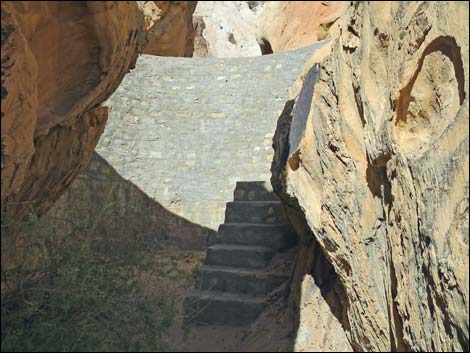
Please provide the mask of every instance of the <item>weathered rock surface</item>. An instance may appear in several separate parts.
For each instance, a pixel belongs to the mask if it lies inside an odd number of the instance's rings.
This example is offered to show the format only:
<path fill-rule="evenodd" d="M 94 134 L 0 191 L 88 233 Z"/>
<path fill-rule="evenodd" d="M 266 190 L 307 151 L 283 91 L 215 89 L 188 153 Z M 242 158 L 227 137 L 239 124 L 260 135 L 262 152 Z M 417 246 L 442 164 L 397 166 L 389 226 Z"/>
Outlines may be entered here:
<path fill-rule="evenodd" d="M 124 76 L 136 62 L 137 56 L 146 43 L 146 31 L 143 11 L 136 2 L 52 2 L 6 1 L 1 4 L 2 23 L 1 54 L 2 76 L 1 166 L 2 178 L 1 190 L 2 212 L 8 206 L 12 219 L 20 219 L 26 208 L 32 206 L 40 213 L 53 203 L 88 162 L 106 123 L 108 109 L 98 106 L 112 94 Z"/>
<path fill-rule="evenodd" d="M 194 38 L 194 57 L 223 57 L 254 56 L 293 49 L 310 45 L 326 38 L 329 34 L 330 27 L 344 12 L 347 6 L 347 2 L 331 1 L 323 2 L 291 1 L 232 1 L 228 2 L 212 1 L 200 1 L 194 13 L 193 23 L 195 31 Z"/>
<path fill-rule="evenodd" d="M 303 237 L 304 248 L 316 241 L 337 275 L 334 288 L 323 292 L 323 299 L 332 309 L 324 312 L 307 282 L 302 285 L 300 313 L 303 322 L 312 317 L 325 322 L 333 317 L 339 321 L 352 349 L 372 351 L 404 350 L 423 351 L 469 350 L 469 263 L 468 259 L 469 203 L 469 113 L 468 85 L 469 33 L 468 3 L 417 2 L 407 3 L 384 2 L 368 3 L 353 3 L 339 22 L 339 36 L 313 56 L 304 73 L 292 90 L 293 101 L 287 103 L 274 139 L 273 185 L 287 205 L 288 213 Z M 332 340 L 330 329 L 306 324 L 297 340 L 296 350 L 305 350 L 314 345 L 313 339 L 319 342 Z M 304 277 L 297 274 L 297 281 L 309 281 L 313 260 L 304 255 Z M 340 299 L 333 303 L 328 296 L 331 291 Z"/>
<path fill-rule="evenodd" d="M 149 30 L 148 37 L 149 41 L 142 53 L 161 56 L 184 57 L 191 57 L 193 53 L 193 44 L 194 30 L 192 21 L 193 13 L 196 7 L 197 1 L 142 1 L 141 3 L 147 22 L 147 27 Z"/>
<path fill-rule="evenodd" d="M 274 52 L 289 50 L 312 44 L 326 38 L 331 26 L 345 11 L 349 2 L 339 1 L 268 1 L 264 5 L 258 19 L 258 31 L 257 35 L 259 43 L 268 42 Z"/>
<path fill-rule="evenodd" d="M 196 31 L 195 36 L 194 57 L 235 57 L 256 56 L 261 55 L 261 50 L 256 38 L 257 30 L 257 17 L 245 1 L 199 1 L 194 14 L 194 22 Z"/>

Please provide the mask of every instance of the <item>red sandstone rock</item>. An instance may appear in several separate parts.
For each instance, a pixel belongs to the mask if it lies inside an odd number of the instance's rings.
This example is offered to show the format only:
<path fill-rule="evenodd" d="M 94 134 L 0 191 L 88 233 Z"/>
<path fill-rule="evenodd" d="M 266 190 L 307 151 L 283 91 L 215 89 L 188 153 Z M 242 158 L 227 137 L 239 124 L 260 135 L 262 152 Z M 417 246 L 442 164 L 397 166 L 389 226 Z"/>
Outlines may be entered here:
<path fill-rule="evenodd" d="M 1 48 L 2 82 L 1 167 L 2 179 L 1 189 L 2 211 L 9 205 L 14 219 L 19 218 L 27 201 L 40 211 L 52 204 L 87 163 L 105 125 L 107 116 L 106 108 L 96 108 L 113 93 L 125 75 L 135 64 L 138 55 L 146 43 L 147 34 L 143 12 L 136 2 L 101 2 L 97 1 L 81 2 L 4 1 L 1 5 L 2 21 L 2 39 Z"/>
<path fill-rule="evenodd" d="M 193 53 L 194 30 L 192 20 L 197 1 L 145 1 L 142 7 L 147 20 L 147 28 L 149 28 L 149 42 L 142 53 L 161 56 L 188 57 L 192 57 Z"/>
<path fill-rule="evenodd" d="M 258 39 L 260 43 L 264 40 L 270 43 L 273 52 L 283 51 L 293 49 L 312 44 L 327 37 L 330 26 L 344 13 L 348 5 L 348 2 L 340 1 L 273 1 L 265 3 L 258 22 Z"/>

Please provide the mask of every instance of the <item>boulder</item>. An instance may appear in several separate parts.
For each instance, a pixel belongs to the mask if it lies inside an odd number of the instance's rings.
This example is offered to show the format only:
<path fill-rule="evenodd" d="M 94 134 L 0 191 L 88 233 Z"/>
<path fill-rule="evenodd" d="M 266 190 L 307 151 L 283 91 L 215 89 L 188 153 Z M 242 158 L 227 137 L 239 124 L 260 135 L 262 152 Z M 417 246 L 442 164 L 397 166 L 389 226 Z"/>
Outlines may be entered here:
<path fill-rule="evenodd" d="M 282 198 L 306 248 L 318 243 L 325 259 L 333 268 L 337 279 L 331 290 L 339 300 L 331 301 L 327 290 L 322 295 L 331 310 L 325 312 L 323 304 L 309 298 L 309 290 L 296 294 L 300 299 L 300 317 L 327 321 L 332 318 L 339 321 L 352 349 L 358 351 L 464 351 L 469 349 L 469 262 L 468 258 L 469 204 L 469 130 L 468 68 L 469 56 L 468 3 L 459 2 L 354 2 L 338 23 L 337 36 L 311 58 L 303 74 L 292 88 L 292 100 L 287 103 L 274 138 L 275 157 L 272 167 L 274 189 Z M 334 340 L 328 328 L 300 323 L 303 337 L 297 341 L 297 351 L 312 347 L 312 341 L 327 342 Z M 300 261 L 311 261 L 296 267 L 303 270 L 292 287 L 309 288 L 298 283 L 313 277 L 312 256 L 299 256 Z"/>
<path fill-rule="evenodd" d="M 1 188 L 2 214 L 8 207 L 9 221 L 19 221 L 32 206 L 37 213 L 42 213 L 57 200 L 77 174 L 87 165 L 106 123 L 107 109 L 100 106 L 116 89 L 124 76 L 135 64 L 137 57 L 147 42 L 147 33 L 145 17 L 139 4 L 131 2 L 103 2 L 97 1 L 81 2 L 3 1 L 1 7 L 2 20 L 1 57 L 2 110 L 1 125 Z"/>

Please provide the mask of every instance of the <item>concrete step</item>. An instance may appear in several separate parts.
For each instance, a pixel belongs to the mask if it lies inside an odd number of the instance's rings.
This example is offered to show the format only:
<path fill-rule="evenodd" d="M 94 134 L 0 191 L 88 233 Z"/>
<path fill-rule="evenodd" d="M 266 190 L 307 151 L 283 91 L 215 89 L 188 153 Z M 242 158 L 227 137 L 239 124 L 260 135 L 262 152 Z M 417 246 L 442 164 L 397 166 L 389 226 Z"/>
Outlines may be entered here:
<path fill-rule="evenodd" d="M 205 262 L 206 265 L 227 266 L 245 268 L 262 268 L 266 266 L 273 256 L 275 252 L 274 249 L 262 246 L 232 245 L 234 244 L 216 244 L 208 248 L 207 254 Z"/>
<path fill-rule="evenodd" d="M 198 280 L 196 284 L 196 289 L 224 292 L 237 293 L 254 296 L 266 295 L 274 289 L 278 287 L 288 280 L 288 274 L 283 274 L 271 273 L 261 270 L 238 268 L 219 266 L 209 266 L 207 265 L 200 268 L 199 273 Z"/>
<path fill-rule="evenodd" d="M 240 326 L 249 324 L 256 319 L 266 306 L 266 299 L 263 297 L 255 297 L 238 294 L 194 290 L 185 298 L 184 305 L 186 316 L 186 320 L 194 324 L 205 325 L 223 325 Z"/>
<path fill-rule="evenodd" d="M 236 183 L 236 187 L 234 191 L 234 201 L 279 201 L 278 197 L 273 193 L 271 185 L 264 182 L 258 181 L 240 181 Z"/>
<path fill-rule="evenodd" d="M 289 248 L 296 244 L 297 238 L 294 228 L 289 224 L 272 224 L 226 223 L 219 226 L 218 232 L 214 239 L 214 243 L 222 243 L 244 245 L 264 246 L 279 250 Z"/>
<path fill-rule="evenodd" d="M 280 201 L 236 201 L 227 203 L 225 214 L 225 223 L 260 223 L 267 224 L 286 223 L 287 221 L 283 211 L 282 205 Z"/>

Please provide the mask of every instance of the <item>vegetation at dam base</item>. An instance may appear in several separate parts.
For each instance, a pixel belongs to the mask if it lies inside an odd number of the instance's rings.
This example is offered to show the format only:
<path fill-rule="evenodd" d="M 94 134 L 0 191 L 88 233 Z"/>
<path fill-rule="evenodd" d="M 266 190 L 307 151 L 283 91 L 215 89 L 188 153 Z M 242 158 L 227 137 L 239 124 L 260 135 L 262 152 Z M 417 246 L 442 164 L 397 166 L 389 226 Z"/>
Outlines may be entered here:
<path fill-rule="evenodd" d="M 168 343 L 164 341 L 164 335 L 171 326 L 181 320 L 178 300 L 186 286 L 190 286 L 195 272 L 202 259 L 201 251 L 179 251 L 175 249 L 168 250 L 171 245 L 144 239 L 124 238 L 97 238 L 91 235 L 96 224 L 77 224 L 74 232 L 65 239 L 60 236 L 60 230 L 41 226 L 37 216 L 32 214 L 20 233 L 22 246 L 16 248 L 22 257 L 32 259 L 41 258 L 41 265 L 31 270 L 31 261 L 22 262 L 20 266 L 7 270 L 2 269 L 2 282 L 15 285 L 14 291 L 1 300 L 1 351 L 164 351 L 169 349 Z M 98 223 L 106 214 L 96 218 Z"/>

